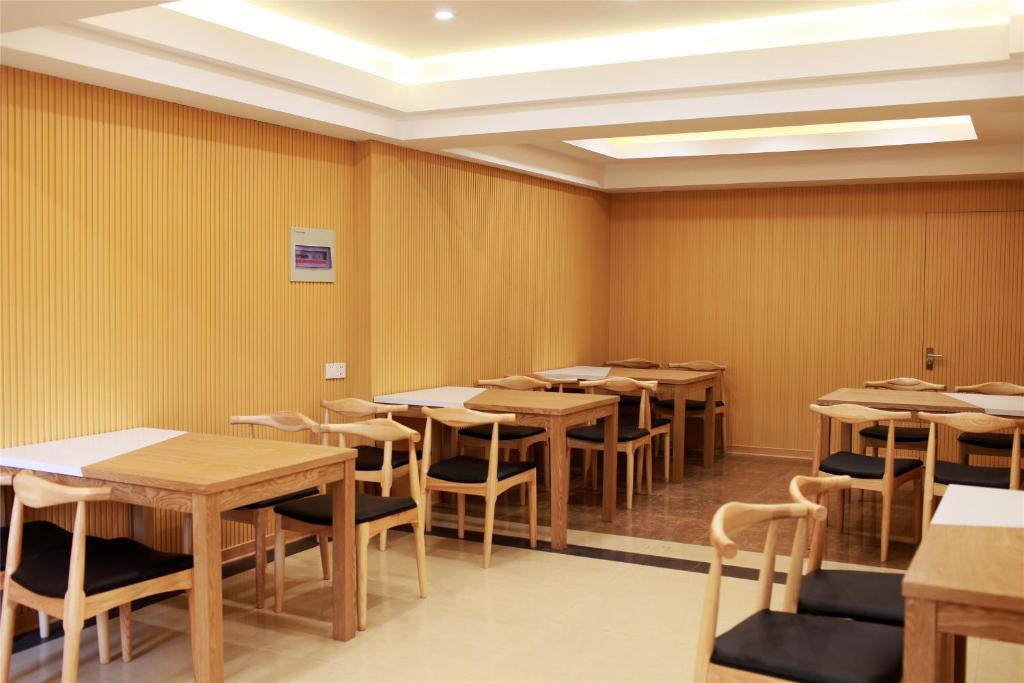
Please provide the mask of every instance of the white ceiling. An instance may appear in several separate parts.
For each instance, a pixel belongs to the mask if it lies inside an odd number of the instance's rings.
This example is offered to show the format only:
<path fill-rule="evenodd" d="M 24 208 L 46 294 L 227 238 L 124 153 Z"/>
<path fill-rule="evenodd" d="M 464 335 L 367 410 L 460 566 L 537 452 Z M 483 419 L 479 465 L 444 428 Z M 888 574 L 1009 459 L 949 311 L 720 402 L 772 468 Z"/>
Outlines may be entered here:
<path fill-rule="evenodd" d="M 4 1 L 0 6 L 2 63 L 191 105 L 355 140 L 376 139 L 610 191 L 1024 176 L 1024 0 L 894 0 L 890 2 L 444 2 L 456 13 L 454 21 L 442 25 L 431 17 L 441 2 L 306 2 L 203 0 L 172 9 L 153 3 Z M 898 135 L 834 137 L 826 144 L 706 146 L 702 156 L 618 159 L 575 146 L 565 141 L 786 126 L 969 115 L 978 139 L 917 136 L 918 145 Z"/>
<path fill-rule="evenodd" d="M 560 1 L 432 1 L 383 1 L 253 0 L 253 4 L 353 39 L 413 58 L 525 44 L 576 39 L 795 13 L 877 2 L 883 0 L 832 0 L 680 1 L 676 0 Z M 455 19 L 446 22 L 437 21 L 433 14 L 441 8 L 455 12 Z"/>

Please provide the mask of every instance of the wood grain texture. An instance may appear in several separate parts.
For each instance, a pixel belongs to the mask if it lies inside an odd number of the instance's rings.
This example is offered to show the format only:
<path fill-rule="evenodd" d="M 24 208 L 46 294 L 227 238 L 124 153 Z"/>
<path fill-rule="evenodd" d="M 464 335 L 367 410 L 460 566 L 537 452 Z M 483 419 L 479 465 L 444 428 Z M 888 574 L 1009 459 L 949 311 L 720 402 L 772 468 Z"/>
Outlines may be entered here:
<path fill-rule="evenodd" d="M 608 198 L 600 193 L 380 143 L 370 143 L 369 157 L 359 171 L 370 176 L 373 280 L 372 286 L 373 390 L 376 394 L 441 385 L 473 385 L 477 379 L 577 363 L 606 356 L 608 279 Z"/>
<path fill-rule="evenodd" d="M 1024 300 L 1024 262 L 1020 259 L 1022 235 L 1011 219 L 985 239 L 974 238 L 990 228 L 970 228 L 979 215 L 1024 209 L 1024 180 L 622 194 L 612 196 L 609 355 L 667 359 L 711 357 L 730 367 L 724 376 L 730 409 L 730 447 L 747 452 L 808 453 L 815 434 L 807 403 L 830 390 L 884 377 L 911 376 L 952 386 L 990 380 L 1024 382 L 1024 334 L 1009 302 Z M 994 326 L 987 322 L 956 343 L 929 339 L 925 289 L 940 285 L 941 314 L 952 325 L 973 323 L 974 274 L 982 268 L 995 268 L 1001 274 L 978 276 L 998 287 L 1003 308 Z M 931 373 L 924 369 L 924 346 L 943 352 L 945 344 L 951 353 Z M 984 353 L 971 351 L 970 338 L 989 334 Z M 970 364 L 942 370 L 956 356 L 971 358 Z M 988 260 L 993 241 L 1002 246 L 998 259 Z M 982 307 L 982 314 L 998 304 L 994 300 Z M 939 239 L 945 241 L 941 254 L 934 245 Z"/>

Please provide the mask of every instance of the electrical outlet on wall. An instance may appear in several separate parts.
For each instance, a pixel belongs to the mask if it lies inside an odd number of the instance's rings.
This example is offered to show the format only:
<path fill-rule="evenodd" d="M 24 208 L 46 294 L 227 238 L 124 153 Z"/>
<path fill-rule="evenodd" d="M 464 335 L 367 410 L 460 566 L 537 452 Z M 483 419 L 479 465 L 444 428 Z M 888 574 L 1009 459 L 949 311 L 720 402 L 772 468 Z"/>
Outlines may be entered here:
<path fill-rule="evenodd" d="M 337 362 L 333 363 L 327 363 L 325 366 L 325 379 L 329 380 L 334 379 L 345 379 L 347 370 L 346 363 L 342 362 Z"/>

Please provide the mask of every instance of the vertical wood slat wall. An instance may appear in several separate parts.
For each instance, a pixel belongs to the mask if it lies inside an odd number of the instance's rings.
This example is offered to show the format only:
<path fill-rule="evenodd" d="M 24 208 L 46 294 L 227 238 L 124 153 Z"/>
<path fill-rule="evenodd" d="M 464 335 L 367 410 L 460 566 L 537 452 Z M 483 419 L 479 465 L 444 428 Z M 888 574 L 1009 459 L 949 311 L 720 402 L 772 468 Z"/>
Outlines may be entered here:
<path fill-rule="evenodd" d="M 938 289 L 948 319 L 960 320 L 958 311 L 971 308 L 970 287 L 958 286 L 971 273 L 952 273 L 944 280 L 943 265 L 927 273 L 926 228 L 930 214 L 1024 210 L 1024 180 L 847 186 L 633 194 L 612 196 L 610 355 L 643 356 L 669 361 L 709 358 L 727 364 L 726 384 L 730 407 L 730 451 L 807 455 L 813 441 L 813 422 L 807 406 L 816 397 L 840 386 L 859 386 L 864 380 L 906 375 L 935 379 L 923 366 L 926 287 Z M 1004 244 L 1008 252 L 1001 281 L 1008 283 L 1001 299 L 1008 309 L 998 330 L 984 330 L 1002 342 L 988 345 L 963 376 L 943 378 L 939 381 L 967 384 L 996 379 L 1023 382 L 1024 342 L 1019 320 L 1024 262 L 1012 248 L 1021 240 L 1019 230 Z M 986 268 L 981 256 L 992 243 L 962 234 L 948 248 L 964 254 L 978 251 L 977 268 Z M 948 219 L 967 230 L 972 219 Z M 970 334 L 965 334 L 966 345 L 955 353 L 969 354 Z"/>

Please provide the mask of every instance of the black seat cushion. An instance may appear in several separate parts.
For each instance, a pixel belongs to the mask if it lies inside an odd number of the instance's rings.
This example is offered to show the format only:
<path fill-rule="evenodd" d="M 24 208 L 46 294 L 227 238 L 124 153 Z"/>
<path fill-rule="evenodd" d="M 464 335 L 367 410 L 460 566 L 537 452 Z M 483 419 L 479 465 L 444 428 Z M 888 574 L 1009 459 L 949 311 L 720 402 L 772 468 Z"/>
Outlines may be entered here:
<path fill-rule="evenodd" d="M 894 432 L 894 440 L 898 443 L 927 443 L 928 439 L 928 428 L 895 427 Z M 868 438 L 885 441 L 888 437 L 888 425 L 876 425 L 859 430 L 860 435 Z"/>
<path fill-rule="evenodd" d="M 701 400 L 696 400 L 686 399 L 685 406 L 686 411 L 703 411 L 705 408 L 705 401 Z M 674 410 L 675 404 L 674 399 L 660 399 L 655 402 L 656 407 L 668 410 Z M 715 401 L 716 408 L 725 406 L 724 402 L 720 400 Z"/>
<path fill-rule="evenodd" d="M 483 483 L 487 480 L 488 460 L 467 456 L 457 456 L 431 465 L 428 472 L 430 478 L 459 483 Z M 498 462 L 497 476 L 500 481 L 533 469 L 537 466 L 532 462 Z"/>
<path fill-rule="evenodd" d="M 627 407 L 636 407 L 640 405 L 642 396 L 626 394 L 619 396 L 619 404 L 620 408 Z"/>
<path fill-rule="evenodd" d="M 365 445 L 355 446 L 357 452 L 356 471 L 378 471 L 383 469 L 384 449 L 379 447 Z M 407 465 L 409 461 L 409 455 L 407 451 L 392 450 L 392 468 L 398 468 Z"/>
<path fill-rule="evenodd" d="M 567 431 L 567 438 L 599 443 L 604 443 L 604 418 L 597 420 L 596 425 L 573 428 Z M 633 420 L 625 421 L 619 420 L 618 442 L 628 442 L 649 435 L 649 430 L 639 428 Z"/>
<path fill-rule="evenodd" d="M 312 525 L 329 526 L 333 524 L 332 507 L 332 497 L 328 495 L 320 495 L 282 504 L 275 507 L 275 513 Z M 356 492 L 356 524 L 366 523 L 417 507 L 415 501 L 406 497 L 382 497 Z"/>
<path fill-rule="evenodd" d="M 85 595 L 93 595 L 193 568 L 193 555 L 160 552 L 128 538 L 105 539 L 89 536 L 86 540 L 84 581 Z M 12 575 L 12 579 L 32 592 L 49 597 L 63 598 L 68 588 L 68 573 L 70 565 L 71 549 L 70 545 L 53 547 L 45 553 L 25 558 Z"/>
<path fill-rule="evenodd" d="M 983 467 L 944 461 L 935 461 L 935 482 L 943 484 L 956 484 L 995 488 L 1010 489 L 1010 468 Z"/>
<path fill-rule="evenodd" d="M 655 429 L 659 427 L 671 424 L 671 419 L 667 418 L 652 418 L 652 429 Z"/>
<path fill-rule="evenodd" d="M 798 611 L 803 613 L 852 619 L 901 626 L 904 622 L 904 604 L 901 592 L 903 574 L 862 571 L 836 570 L 817 570 L 804 576 L 801 582 Z"/>
<path fill-rule="evenodd" d="M 318 494 L 320 489 L 313 487 L 296 492 L 282 495 L 272 498 L 259 501 L 243 506 L 238 509 L 252 510 L 275 506 L 281 503 L 306 497 Z"/>
<path fill-rule="evenodd" d="M 884 477 L 885 458 L 869 456 L 850 452 L 840 451 L 833 454 L 823 460 L 820 466 L 821 471 L 837 475 L 848 475 L 855 478 L 868 479 L 880 479 Z M 898 477 L 922 466 L 922 461 L 915 459 L 894 458 L 894 476 Z"/>
<path fill-rule="evenodd" d="M 902 676 L 903 629 L 895 626 L 804 614 L 794 614 L 761 610 L 717 638 L 710 661 L 725 666 L 806 683 L 896 683 Z"/>
<path fill-rule="evenodd" d="M 965 433 L 959 436 L 958 441 L 965 444 L 982 447 L 1010 451 L 1012 447 L 1013 434 L 999 433 L 971 434 Z M 1022 445 L 1024 445 L 1024 436 L 1022 436 Z"/>
<path fill-rule="evenodd" d="M 503 424 L 499 426 L 499 440 L 517 440 L 527 438 L 541 434 L 546 430 L 542 427 L 517 425 L 507 425 Z M 487 424 L 464 428 L 459 430 L 459 434 L 474 438 L 487 440 L 491 439 L 492 425 Z"/>
<path fill-rule="evenodd" d="M 51 548 L 65 546 L 69 548 L 72 541 L 72 534 L 56 525 L 45 521 L 32 521 L 24 523 L 22 539 L 22 559 L 43 553 Z M 1 527 L 0 532 L 0 571 L 5 570 L 10 527 Z"/>

